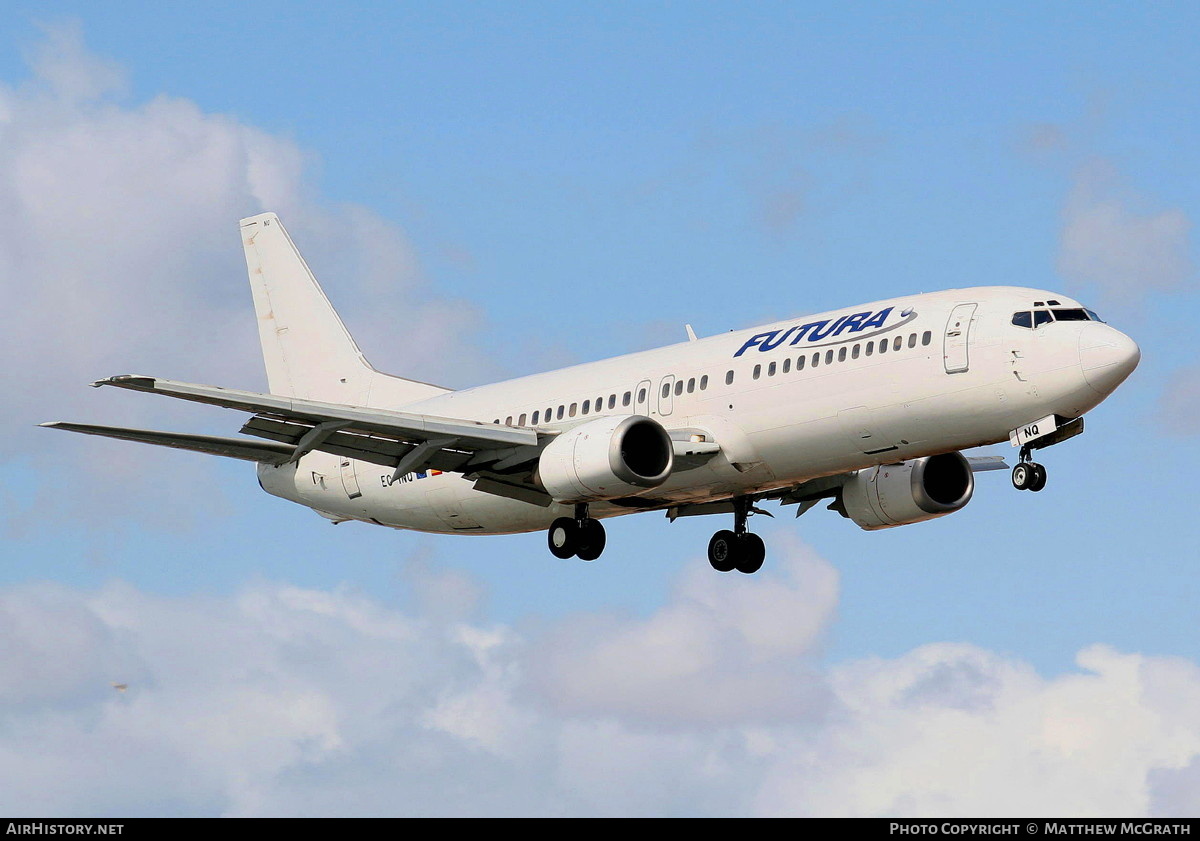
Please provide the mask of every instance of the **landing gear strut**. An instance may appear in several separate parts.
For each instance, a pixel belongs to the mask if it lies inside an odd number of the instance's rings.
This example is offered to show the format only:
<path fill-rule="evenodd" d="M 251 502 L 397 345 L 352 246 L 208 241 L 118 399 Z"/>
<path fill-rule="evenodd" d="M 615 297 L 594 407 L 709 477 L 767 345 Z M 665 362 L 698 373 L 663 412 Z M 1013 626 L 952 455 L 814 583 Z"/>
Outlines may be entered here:
<path fill-rule="evenodd" d="M 1012 470 L 1012 482 L 1014 487 L 1019 490 L 1029 490 L 1035 492 L 1041 491 L 1045 487 L 1047 479 L 1047 473 L 1044 466 L 1030 460 L 1030 448 L 1026 446 L 1021 448 L 1019 462 Z"/>
<path fill-rule="evenodd" d="M 760 537 L 746 530 L 746 523 L 748 516 L 752 511 L 751 499 L 747 496 L 733 499 L 735 520 L 733 531 L 723 530 L 716 532 L 709 542 L 708 555 L 710 565 L 719 572 L 728 572 L 734 570 L 747 574 L 757 572 L 763 564 L 765 557 L 765 545 Z"/>
<path fill-rule="evenodd" d="M 597 559 L 605 549 L 606 537 L 602 524 L 597 520 L 589 516 L 587 503 L 575 504 L 574 518 L 560 517 L 552 523 L 548 532 L 548 545 L 552 554 L 561 559 L 567 559 L 575 555 L 586 562 Z"/>

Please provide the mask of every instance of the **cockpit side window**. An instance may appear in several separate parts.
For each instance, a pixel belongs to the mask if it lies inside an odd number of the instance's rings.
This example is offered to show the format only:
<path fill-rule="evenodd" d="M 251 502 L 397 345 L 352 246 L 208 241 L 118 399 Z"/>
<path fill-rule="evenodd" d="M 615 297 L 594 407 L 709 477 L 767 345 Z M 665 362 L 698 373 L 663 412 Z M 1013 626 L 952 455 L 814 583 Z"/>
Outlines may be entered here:
<path fill-rule="evenodd" d="M 1013 314 L 1011 323 L 1015 326 L 1026 328 L 1035 328 L 1054 321 L 1102 321 L 1092 310 L 1076 307 L 1064 307 L 1060 305 L 1052 309 L 1035 309 L 1031 311 L 1020 311 Z M 1044 306 L 1043 302 L 1035 302 L 1034 307 Z M 1058 304 L 1058 301 L 1050 301 L 1049 304 Z"/>

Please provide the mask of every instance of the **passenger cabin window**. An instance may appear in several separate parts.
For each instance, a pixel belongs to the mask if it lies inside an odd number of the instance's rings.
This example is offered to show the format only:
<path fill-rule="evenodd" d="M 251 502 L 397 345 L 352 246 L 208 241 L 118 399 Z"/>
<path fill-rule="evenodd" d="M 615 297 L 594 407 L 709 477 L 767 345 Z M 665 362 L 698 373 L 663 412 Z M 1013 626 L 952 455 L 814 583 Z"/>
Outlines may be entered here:
<path fill-rule="evenodd" d="M 731 385 L 734 381 L 734 370 L 728 370 L 726 376 L 725 381 L 727 385 Z"/>
<path fill-rule="evenodd" d="M 688 379 L 687 386 L 687 392 L 690 394 L 694 392 L 695 390 L 696 381 L 694 377 Z"/>
<path fill-rule="evenodd" d="M 670 383 L 663 383 L 661 391 L 661 397 L 665 399 L 670 395 Z"/>
<path fill-rule="evenodd" d="M 917 333 L 913 333 L 909 335 L 908 343 L 908 347 L 913 349 L 916 345 L 917 341 Z"/>
<path fill-rule="evenodd" d="M 513 420 L 512 416 L 507 416 L 505 420 L 505 425 L 507 425 L 511 426 Z"/>
<path fill-rule="evenodd" d="M 791 364 L 791 358 L 786 358 L 782 364 L 782 373 L 786 374 L 790 372 Z"/>
<path fill-rule="evenodd" d="M 684 380 L 676 380 L 674 392 L 676 396 L 682 395 L 684 384 Z"/>
<path fill-rule="evenodd" d="M 827 365 L 832 363 L 834 354 L 834 351 L 831 349 L 826 352 L 825 359 L 825 364 Z"/>
<path fill-rule="evenodd" d="M 802 355 L 797 358 L 796 363 L 796 370 L 799 371 L 804 369 L 807 357 Z"/>
<path fill-rule="evenodd" d="M 811 365 L 815 368 L 819 366 L 821 353 L 817 352 L 812 355 Z"/>
<path fill-rule="evenodd" d="M 638 402 L 641 403 L 645 402 L 647 397 L 647 389 L 641 388 L 638 394 Z"/>
<path fill-rule="evenodd" d="M 866 344 L 865 353 L 866 356 L 870 356 L 873 355 L 874 345 L 874 341 L 871 341 Z"/>
<path fill-rule="evenodd" d="M 847 357 L 847 348 L 843 345 L 838 351 L 838 361 L 841 362 L 845 361 Z"/>
<path fill-rule="evenodd" d="M 768 366 L 768 376 L 775 376 L 777 368 L 776 362 L 771 362 Z"/>
<path fill-rule="evenodd" d="M 753 369 L 752 376 L 753 380 L 757 380 L 760 378 L 762 365 L 756 364 Z"/>
<path fill-rule="evenodd" d="M 526 424 L 526 414 L 522 413 L 519 418 L 518 422 L 518 426 L 524 427 Z"/>
<path fill-rule="evenodd" d="M 631 392 L 628 391 L 624 393 L 622 401 L 622 405 L 626 407 L 630 406 L 631 398 Z"/>
<path fill-rule="evenodd" d="M 700 379 L 700 390 L 706 390 L 708 382 L 708 375 L 703 375 Z"/>
<path fill-rule="evenodd" d="M 922 335 L 922 345 L 927 346 L 931 343 L 932 337 L 931 331 L 925 331 Z"/>
<path fill-rule="evenodd" d="M 540 413 L 540 410 L 534 410 L 531 420 L 531 425 L 536 426 L 538 425 Z"/>
<path fill-rule="evenodd" d="M 577 409 L 578 405 L 577 403 L 571 403 L 569 410 L 569 417 L 575 417 L 577 413 Z"/>
<path fill-rule="evenodd" d="M 903 340 L 901 336 L 897 336 L 894 340 L 893 345 L 893 350 L 897 351 L 901 349 Z"/>
<path fill-rule="evenodd" d="M 589 412 L 591 401 L 589 400 L 585 400 L 582 405 L 581 413 L 584 415 L 588 414 Z"/>
<path fill-rule="evenodd" d="M 612 410 L 615 408 L 616 400 L 616 395 L 614 394 L 609 396 L 608 401 L 608 409 Z M 628 393 L 626 393 L 626 402 L 628 402 Z"/>
<path fill-rule="evenodd" d="M 855 359 L 859 358 L 860 354 L 860 344 L 855 344 L 852 348 L 851 354 L 851 358 Z"/>
<path fill-rule="evenodd" d="M 889 339 L 885 339 L 880 342 L 878 350 L 880 354 L 886 353 L 889 348 Z"/>
<path fill-rule="evenodd" d="M 560 405 L 557 409 L 557 419 L 563 419 L 564 413 L 564 406 Z"/>

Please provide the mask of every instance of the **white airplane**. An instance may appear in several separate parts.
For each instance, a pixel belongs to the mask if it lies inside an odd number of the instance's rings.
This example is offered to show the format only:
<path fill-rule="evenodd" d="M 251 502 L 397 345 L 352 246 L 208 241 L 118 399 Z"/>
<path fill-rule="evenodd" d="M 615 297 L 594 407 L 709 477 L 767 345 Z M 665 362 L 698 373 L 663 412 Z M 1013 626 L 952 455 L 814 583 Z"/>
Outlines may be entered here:
<path fill-rule="evenodd" d="M 55 422 L 44 426 L 254 461 L 264 491 L 309 507 L 336 523 L 354 520 L 402 529 L 457 534 L 495 534 L 547 530 L 549 549 L 558 558 L 596 559 L 606 544 L 601 519 L 647 510 L 665 511 L 668 517 L 732 513 L 734 529 L 717 531 L 707 548 L 711 566 L 720 571 L 756 572 L 765 560 L 763 540 L 747 530 L 747 520 L 765 500 L 797 506 L 797 517 L 825 498 L 832 509 L 868 530 L 934 519 L 966 506 L 974 491 L 974 471 L 1008 468 L 1000 456 L 965 458 L 960 450 L 1009 440 L 1020 452 L 1011 478 L 1016 489 L 1042 490 L 1047 472 L 1030 454 L 1083 432 L 1082 415 L 1103 401 L 1137 366 L 1141 352 L 1132 340 L 1062 293 L 1015 287 L 981 287 L 907 296 L 698 339 L 689 324 L 685 343 L 459 391 L 380 373 L 368 365 L 275 214 L 267 213 L 242 220 L 241 229 L 270 391 L 266 394 L 131 375 L 94 382 L 251 412 L 241 431 L 259 440 Z"/>

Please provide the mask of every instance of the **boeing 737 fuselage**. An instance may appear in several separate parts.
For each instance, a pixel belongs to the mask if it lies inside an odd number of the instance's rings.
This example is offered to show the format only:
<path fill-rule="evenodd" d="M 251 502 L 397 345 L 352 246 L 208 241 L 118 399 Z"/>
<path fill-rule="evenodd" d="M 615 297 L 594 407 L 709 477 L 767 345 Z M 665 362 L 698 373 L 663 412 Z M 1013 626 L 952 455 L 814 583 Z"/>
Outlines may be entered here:
<path fill-rule="evenodd" d="M 241 431 L 255 438 L 229 438 L 66 423 L 48 426 L 256 461 L 260 485 L 269 493 L 310 507 L 336 523 L 351 520 L 429 532 L 492 534 L 545 530 L 554 555 L 594 560 L 605 546 L 604 518 L 653 509 L 677 516 L 732 513 L 734 529 L 718 531 L 709 543 L 709 561 L 719 571 L 757 572 L 766 556 L 762 540 L 747 529 L 747 519 L 764 500 L 797 505 L 801 514 L 822 500 L 866 530 L 930 520 L 960 509 L 972 498 L 975 471 L 1007 468 L 1000 457 L 966 458 L 959 451 L 1008 440 L 1020 449 L 1011 477 L 1017 489 L 1042 490 L 1047 474 L 1031 453 L 1082 432 L 1084 416 L 1130 375 L 1141 357 L 1136 343 L 1060 292 L 1016 287 L 981 287 L 912 295 L 699 339 L 671 346 L 460 391 L 381 374 L 365 361 L 274 213 L 242 221 L 242 231 L 269 384 L 268 395 L 131 375 L 97 382 L 252 412 Z"/>

